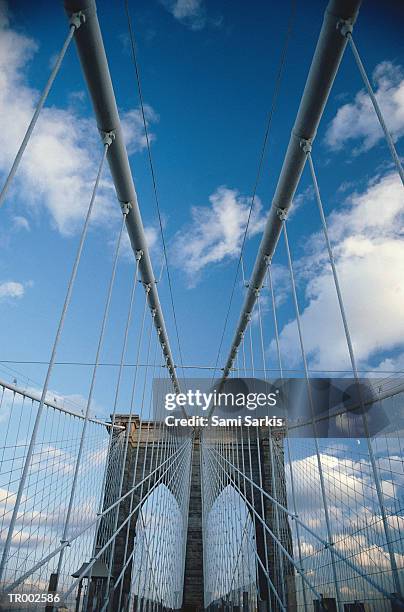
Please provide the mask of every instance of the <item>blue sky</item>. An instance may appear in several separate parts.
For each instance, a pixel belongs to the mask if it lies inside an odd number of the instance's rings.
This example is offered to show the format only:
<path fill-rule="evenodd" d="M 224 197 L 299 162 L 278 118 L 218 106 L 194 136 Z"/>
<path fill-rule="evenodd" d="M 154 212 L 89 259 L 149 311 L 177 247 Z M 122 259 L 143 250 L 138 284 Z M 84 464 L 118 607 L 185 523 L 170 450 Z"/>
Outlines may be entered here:
<path fill-rule="evenodd" d="M 138 43 L 138 54 L 167 245 L 184 363 L 214 365 L 237 263 L 240 244 L 257 169 L 262 142 L 290 8 L 288 3 L 258 3 L 154 0 L 134 3 L 131 10 Z M 0 241 L 0 360 L 24 361 L 48 359 L 79 232 L 101 150 L 76 52 L 71 46 L 9 196 L 1 212 Z M 404 248 L 402 238 L 403 193 L 351 56 L 347 51 L 319 130 L 313 153 L 338 264 L 356 351 L 361 368 L 404 371 L 403 277 Z M 66 34 L 66 20 L 60 3 L 17 1 L 0 7 L 0 178 L 3 182 L 32 112 L 34 102 Z M 311 367 L 327 370 L 348 368 L 347 354 L 326 259 L 316 208 L 306 170 L 298 190 L 294 212 L 288 225 L 297 272 L 303 327 Z M 58 358 L 69 361 L 93 361 L 119 220 L 119 208 L 106 170 Z M 326 3 L 298 3 L 282 84 L 257 197 L 251 232 L 245 251 L 246 274 L 251 270 L 313 53 Z M 131 165 L 156 272 L 162 263 L 157 218 L 139 111 L 139 105 L 123 3 L 99 2 L 98 12 L 130 156 Z M 364 3 L 354 35 L 400 153 L 403 149 L 404 121 L 404 62 L 399 3 L 386 3 L 382 15 L 374 2 Z M 284 361 L 291 368 L 301 368 L 282 243 L 273 263 Z M 133 265 L 128 248 L 121 257 L 103 357 L 104 362 L 118 361 Z M 51 387 L 63 395 L 87 396 L 89 367 L 57 366 Z M 7 367 L 18 369 L 17 380 L 38 387 L 43 379 L 44 366 L 0 364 L 2 377 L 14 376 Z M 115 370 L 104 370 L 97 382 L 95 407 L 108 413 Z M 264 326 L 267 366 L 276 367 L 270 307 L 264 291 Z M 220 361 L 224 363 L 244 294 L 238 284 Z M 162 277 L 161 298 L 177 363 L 178 356 L 166 278 Z M 134 362 L 141 306 L 140 291 L 129 346 L 128 361 Z M 256 325 L 253 330 L 258 358 L 258 338 Z"/>

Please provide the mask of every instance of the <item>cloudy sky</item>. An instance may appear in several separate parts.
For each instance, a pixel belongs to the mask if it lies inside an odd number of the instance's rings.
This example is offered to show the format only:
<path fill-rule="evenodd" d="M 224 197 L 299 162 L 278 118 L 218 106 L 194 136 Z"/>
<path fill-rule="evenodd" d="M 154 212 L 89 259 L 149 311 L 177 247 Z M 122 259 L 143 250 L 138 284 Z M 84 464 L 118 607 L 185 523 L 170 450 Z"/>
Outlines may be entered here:
<path fill-rule="evenodd" d="M 206 2 L 202 0 L 141 0 L 132 7 L 133 26 L 137 37 L 139 61 L 184 363 L 210 365 L 215 363 L 248 212 L 290 8 L 287 3 Z M 44 365 L 10 364 L 5 361 L 47 361 L 66 284 L 101 153 L 98 135 L 74 45 L 68 52 L 0 216 L 0 375 L 34 385 L 43 381 Z M 404 370 L 404 243 L 402 239 L 404 193 L 351 56 L 347 51 L 324 115 L 313 151 L 359 367 L 379 371 Z M 66 35 L 66 20 L 61 3 L 15 1 L 10 5 L 0 3 L 0 181 L 4 181 L 54 59 Z M 288 225 L 298 282 L 303 329 L 311 369 L 348 369 L 347 352 L 310 179 L 306 170 L 298 190 L 294 211 Z M 298 3 L 282 81 L 245 249 L 245 271 L 248 279 L 274 190 L 321 24 L 325 2 Z M 61 361 L 93 361 L 120 215 L 108 169 L 103 175 L 91 229 L 58 357 Z M 163 257 L 123 3 L 100 2 L 98 11 L 140 206 L 156 271 L 160 270 Z M 398 3 L 387 3 L 382 15 L 370 1 L 361 10 L 355 37 L 399 152 L 403 150 L 404 120 L 404 59 Z M 282 355 L 288 368 L 301 368 L 284 251 L 281 241 L 274 261 Z M 102 361 L 118 362 L 134 263 L 128 246 L 122 252 Z M 57 366 L 52 384 L 55 391 L 79 398 L 87 393 L 90 368 L 83 366 Z M 243 286 L 239 277 L 219 364 L 224 362 L 243 299 Z M 98 411 L 109 411 L 114 370 L 104 369 L 95 395 Z M 264 331 L 267 367 L 276 367 L 271 312 L 264 293 Z M 179 359 L 165 274 L 159 286 L 175 359 Z M 134 362 L 141 302 L 140 293 L 129 343 L 128 362 Z"/>

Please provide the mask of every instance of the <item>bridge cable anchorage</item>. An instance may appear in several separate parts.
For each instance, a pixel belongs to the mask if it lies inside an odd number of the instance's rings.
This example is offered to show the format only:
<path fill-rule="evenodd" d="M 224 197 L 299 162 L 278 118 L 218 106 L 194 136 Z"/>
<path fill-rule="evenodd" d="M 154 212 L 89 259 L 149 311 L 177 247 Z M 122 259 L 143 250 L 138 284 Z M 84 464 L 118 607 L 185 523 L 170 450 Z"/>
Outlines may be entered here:
<path fill-rule="evenodd" d="M 29 125 L 17 153 L 3 187 L 0 193 L 0 208 L 4 202 L 7 193 L 13 179 L 17 171 L 22 158 L 43 107 L 45 103 L 53 83 L 58 73 L 67 50 L 75 33 L 85 21 L 86 18 L 84 10 L 71 14 L 69 32 L 57 57 L 47 82 L 40 97 Z"/>
<path fill-rule="evenodd" d="M 82 253 L 96 196 L 101 176 L 109 145 L 105 144 L 88 208 L 79 243 L 68 284 L 65 299 L 59 321 L 54 341 L 42 391 L 39 405 L 28 448 L 19 484 L 14 506 L 6 539 L 0 564 L 0 582 L 2 581 L 4 572 L 8 558 L 14 530 L 20 507 L 23 492 L 31 464 L 34 450 L 50 380 L 54 365 L 57 351 L 63 329 L 73 290 Z"/>
<path fill-rule="evenodd" d="M 342 321 L 351 365 L 359 398 L 361 417 L 364 429 L 370 463 L 377 494 L 378 503 L 382 520 L 385 538 L 392 570 L 395 592 L 402 597 L 402 592 L 395 555 L 386 513 L 386 506 L 376 461 L 371 443 L 371 439 L 366 411 L 357 368 L 355 355 L 341 288 L 330 238 L 315 169 L 310 148 L 307 153 L 310 171 L 322 227 L 333 276 L 333 280 Z"/>
<path fill-rule="evenodd" d="M 340 20 L 337 25 L 337 26 L 343 37 L 347 39 L 356 63 L 358 69 L 365 86 L 367 92 L 370 98 L 379 122 L 384 134 L 388 146 L 394 163 L 403 185 L 404 187 L 404 170 L 399 157 L 391 134 L 387 126 L 379 103 L 373 90 L 352 35 L 353 31 L 353 27 L 350 20 Z"/>
<path fill-rule="evenodd" d="M 84 446 L 86 439 L 88 420 L 92 403 L 99 362 L 104 343 L 105 334 L 110 311 L 111 300 L 115 283 L 116 273 L 125 222 L 128 211 L 123 213 L 122 220 L 120 227 L 116 244 L 112 267 L 99 334 L 93 370 L 87 400 L 84 423 L 83 424 L 79 448 L 74 470 L 74 474 L 66 516 L 63 529 L 62 542 L 68 540 L 68 536 L 75 497 L 76 493 L 78 477 L 81 466 Z M 64 552 L 63 548 L 59 556 L 56 574 L 54 589 L 57 593 L 59 577 L 62 569 Z M 115 137 L 110 133 L 104 135 L 103 139 L 106 150 L 112 143 Z"/>
<path fill-rule="evenodd" d="M 164 261 L 165 261 L 170 298 L 180 360 L 180 366 L 183 362 L 180 339 L 174 300 L 172 284 L 165 239 L 157 185 L 157 179 L 151 150 L 150 141 L 145 112 L 142 86 L 141 81 L 139 64 L 137 59 L 136 50 L 136 42 L 129 9 L 128 0 L 125 0 L 125 9 L 131 46 L 131 50 L 135 73 L 141 111 L 143 125 L 146 141 L 149 164 L 152 181 L 161 238 L 162 242 Z"/>
<path fill-rule="evenodd" d="M 250 279 L 250 286 L 245 299 L 224 370 L 222 381 L 226 378 L 231 367 L 233 347 L 237 344 L 240 333 L 245 330 L 248 322 L 245 318 L 245 313 L 251 311 L 256 299 L 253 288 L 262 286 L 265 277 L 268 261 L 273 255 L 280 236 L 283 222 L 278 211 L 287 211 L 290 207 L 306 161 L 306 155 L 299 145 L 302 138 L 312 141 L 315 136 L 347 43 L 336 27 L 342 14 L 354 24 L 359 10 L 360 0 L 330 0 L 325 13 L 323 23 L 292 132 L 276 188 L 271 207 Z"/>
<path fill-rule="evenodd" d="M 224 324 L 219 345 L 218 352 L 215 364 L 215 371 L 212 377 L 213 382 L 220 358 L 221 351 L 233 301 L 235 291 L 240 268 L 242 265 L 242 257 L 254 206 L 258 187 L 261 177 L 263 169 L 266 152 L 272 125 L 273 117 L 275 113 L 283 77 L 290 40 L 293 31 L 295 16 L 296 4 L 296 0 L 291 0 L 287 27 L 279 60 L 276 78 L 269 111 L 266 124 L 263 141 L 260 153 L 257 171 L 253 188 L 253 193 L 249 209 L 248 216 L 240 250 L 240 255 L 238 261 L 225 318 Z"/>
<path fill-rule="evenodd" d="M 338 611 L 343 612 L 341 600 L 341 595 L 338 582 L 336 568 L 330 518 L 322 464 L 318 440 L 317 428 L 314 419 L 314 408 L 309 376 L 304 342 L 303 337 L 298 300 L 297 296 L 295 279 L 286 225 L 286 221 L 282 221 L 284 240 L 287 256 L 296 321 L 297 326 L 302 359 L 304 367 L 307 392 L 311 415 L 311 421 L 313 429 L 313 436 L 319 474 L 321 495 L 324 511 L 331 562 L 332 572 Z"/>

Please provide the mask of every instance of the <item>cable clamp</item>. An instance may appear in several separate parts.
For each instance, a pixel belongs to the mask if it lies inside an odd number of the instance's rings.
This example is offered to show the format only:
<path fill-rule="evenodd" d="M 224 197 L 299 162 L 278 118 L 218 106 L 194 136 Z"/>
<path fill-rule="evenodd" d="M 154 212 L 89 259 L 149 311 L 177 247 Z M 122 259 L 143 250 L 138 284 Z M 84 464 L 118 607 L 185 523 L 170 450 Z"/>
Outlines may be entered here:
<path fill-rule="evenodd" d="M 264 261 L 266 266 L 270 266 L 272 262 L 272 257 L 269 255 L 265 255 L 264 257 Z"/>
<path fill-rule="evenodd" d="M 109 147 L 115 139 L 115 130 L 108 131 L 108 132 L 100 130 L 102 141 L 104 145 Z"/>
<path fill-rule="evenodd" d="M 254 293 L 256 298 L 258 298 L 260 294 L 260 288 L 254 288 Z"/>
<path fill-rule="evenodd" d="M 86 19 L 85 13 L 83 11 L 79 11 L 79 12 L 72 13 L 69 19 L 69 22 L 70 26 L 75 28 L 75 30 L 80 29 L 78 28 L 82 25 L 81 24 L 85 23 Z"/>
<path fill-rule="evenodd" d="M 285 209 L 280 208 L 275 206 L 277 216 L 281 221 L 285 221 L 287 219 L 288 211 Z"/>
<path fill-rule="evenodd" d="M 70 541 L 68 540 L 60 540 L 61 545 L 67 545 L 65 546 L 70 547 L 71 545 Z"/>
<path fill-rule="evenodd" d="M 120 202 L 120 204 L 123 215 L 128 215 L 129 212 L 132 208 L 132 204 L 129 202 Z"/>
<path fill-rule="evenodd" d="M 300 138 L 299 144 L 304 153 L 307 154 L 311 153 L 312 149 L 312 139 L 310 139 Z"/>
<path fill-rule="evenodd" d="M 341 19 L 337 22 L 336 28 L 340 31 L 342 36 L 346 38 L 351 35 L 352 35 L 353 29 L 353 25 L 352 21 L 348 20 Z"/>
<path fill-rule="evenodd" d="M 151 288 L 151 284 L 150 283 L 145 285 L 145 290 L 147 294 L 150 292 Z"/>
<path fill-rule="evenodd" d="M 247 312 L 245 316 L 247 321 L 249 321 L 247 322 L 251 321 L 252 316 L 251 312 Z"/>
<path fill-rule="evenodd" d="M 161 327 L 158 327 L 157 329 L 157 333 L 160 337 L 162 331 Z"/>
<path fill-rule="evenodd" d="M 136 250 L 135 255 L 135 257 L 136 261 L 140 261 L 140 260 L 143 255 L 143 250 Z"/>
<path fill-rule="evenodd" d="M 157 312 L 155 308 L 152 308 L 151 311 L 151 315 L 154 319 L 156 315 L 156 311 Z"/>

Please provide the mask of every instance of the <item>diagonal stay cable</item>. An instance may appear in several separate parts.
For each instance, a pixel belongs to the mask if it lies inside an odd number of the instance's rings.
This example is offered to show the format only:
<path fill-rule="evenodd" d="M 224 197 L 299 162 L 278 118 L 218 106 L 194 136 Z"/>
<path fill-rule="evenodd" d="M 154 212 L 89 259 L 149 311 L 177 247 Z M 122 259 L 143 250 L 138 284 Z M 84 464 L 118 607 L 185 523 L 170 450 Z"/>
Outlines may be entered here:
<path fill-rule="evenodd" d="M 141 109 L 142 119 L 146 141 L 148 157 L 158 218 L 163 250 L 169 288 L 170 298 L 173 317 L 181 367 L 182 367 L 183 361 L 178 326 L 174 302 L 171 276 L 168 261 L 167 250 L 164 235 L 162 219 L 159 200 L 156 175 L 152 156 L 151 152 L 150 141 L 144 107 L 144 102 L 141 82 L 139 65 L 137 60 L 135 36 L 130 15 L 128 0 L 124 0 L 125 8 L 131 45 L 132 56 L 135 72 L 138 92 Z"/>
<path fill-rule="evenodd" d="M 232 305 L 238 277 L 239 271 L 242 264 L 242 258 L 252 214 L 254 207 L 258 185 L 260 181 L 268 142 L 272 124 L 273 117 L 276 109 L 281 85 L 285 66 L 287 53 L 291 36 L 293 29 L 295 14 L 296 0 L 291 0 L 287 29 L 285 35 L 277 72 L 276 80 L 270 108 L 267 119 L 266 127 L 259 160 L 258 168 L 254 184 L 253 193 L 243 237 L 237 266 L 224 323 L 215 364 L 215 370 L 212 379 L 213 380 L 218 364 Z"/>

